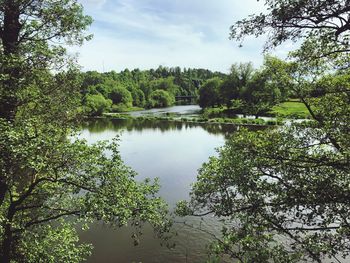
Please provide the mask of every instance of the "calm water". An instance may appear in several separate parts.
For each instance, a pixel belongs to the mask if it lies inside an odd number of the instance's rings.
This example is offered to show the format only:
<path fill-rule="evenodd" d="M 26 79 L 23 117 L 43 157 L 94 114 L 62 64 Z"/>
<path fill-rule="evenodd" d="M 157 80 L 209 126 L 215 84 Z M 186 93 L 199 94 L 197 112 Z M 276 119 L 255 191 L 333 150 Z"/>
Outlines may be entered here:
<path fill-rule="evenodd" d="M 110 120 L 101 119 L 90 121 L 84 128 L 81 136 L 91 143 L 101 140 L 110 140 L 116 136 L 120 135 L 120 152 L 122 159 L 138 173 L 138 179 L 159 177 L 161 185 L 160 195 L 168 202 L 171 207 L 179 200 L 187 199 L 191 184 L 196 180 L 197 170 L 207 160 L 209 156 L 216 155 L 216 148 L 224 144 L 226 135 L 233 134 L 237 127 L 230 125 L 212 125 L 181 123 L 161 121 L 119 120 Z M 146 263 L 161 262 L 203 262 L 206 258 L 205 250 L 212 237 L 200 231 L 177 223 L 175 227 L 179 235 L 173 239 L 177 246 L 172 250 L 160 245 L 160 241 L 153 237 L 151 229 L 145 229 L 140 245 L 135 247 L 130 237 L 132 232 L 129 228 L 113 229 L 101 224 L 94 224 L 90 230 L 81 234 L 81 240 L 92 243 L 94 247 L 93 256 L 87 261 L 91 263 L 104 262 L 142 262 Z M 209 217 L 202 221 L 198 219 L 185 219 L 191 224 L 200 225 L 203 229 L 217 234 L 221 226 L 214 219 Z"/>
<path fill-rule="evenodd" d="M 181 115 L 194 116 L 198 116 L 199 113 L 201 109 L 198 105 L 183 105 L 179 106 L 175 106 L 164 108 L 157 108 L 146 110 L 130 112 L 129 114 L 133 116 L 152 115 L 157 115 L 157 116 L 166 114 Z"/>

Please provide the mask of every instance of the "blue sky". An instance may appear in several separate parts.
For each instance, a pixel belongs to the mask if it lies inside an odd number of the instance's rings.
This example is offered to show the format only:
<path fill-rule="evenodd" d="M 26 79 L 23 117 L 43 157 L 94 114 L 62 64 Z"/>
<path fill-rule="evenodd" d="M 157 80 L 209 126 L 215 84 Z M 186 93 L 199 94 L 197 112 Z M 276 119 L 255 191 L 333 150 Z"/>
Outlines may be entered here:
<path fill-rule="evenodd" d="M 94 38 L 80 47 L 72 50 L 79 53 L 79 64 L 83 66 L 83 70 L 94 70 L 103 71 L 130 69 L 138 68 L 143 69 L 156 68 L 160 65 L 171 67 L 172 66 L 203 68 L 220 71 L 227 72 L 232 64 L 236 62 L 245 62 L 252 61 L 256 67 L 261 65 L 263 56 L 262 49 L 264 41 L 263 37 L 259 39 L 247 38 L 242 48 L 238 47 L 239 43 L 229 40 L 229 28 L 235 21 L 254 13 L 264 10 L 262 3 L 255 0 L 137 0 L 80 0 L 84 7 L 86 14 L 91 15 L 94 21 L 89 31 L 94 34 Z M 273 52 L 279 56 L 284 56 L 288 47 L 281 47 Z"/>

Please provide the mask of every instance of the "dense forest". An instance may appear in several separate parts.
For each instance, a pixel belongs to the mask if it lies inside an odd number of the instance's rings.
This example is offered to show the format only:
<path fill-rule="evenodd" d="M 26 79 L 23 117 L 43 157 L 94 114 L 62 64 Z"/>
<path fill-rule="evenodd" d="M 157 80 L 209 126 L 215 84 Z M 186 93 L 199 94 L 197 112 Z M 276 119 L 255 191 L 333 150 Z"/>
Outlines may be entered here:
<path fill-rule="evenodd" d="M 186 69 L 182 70 L 178 67 L 170 68 L 160 66 L 156 69 L 142 71 L 138 69 L 130 70 L 126 69 L 118 74 L 114 71 L 103 73 L 99 73 L 95 71 L 90 71 L 81 74 L 82 82 L 82 104 L 86 113 L 93 116 L 100 115 L 104 112 L 121 112 L 139 108 L 146 108 L 165 107 L 173 105 L 175 102 L 179 104 L 188 102 L 197 103 L 203 108 L 225 106 L 234 113 L 240 113 L 258 116 L 265 114 L 275 105 L 286 100 L 293 95 L 278 74 L 283 72 L 286 74 L 287 63 L 275 57 L 266 56 L 262 68 L 254 69 L 252 63 L 239 63 L 233 64 L 228 74 L 202 69 Z"/>
<path fill-rule="evenodd" d="M 156 69 L 144 70 L 135 69 L 131 71 L 127 69 L 119 73 L 114 71 L 103 73 L 99 73 L 95 71 L 89 71 L 81 74 L 82 80 L 82 91 L 83 99 L 82 103 L 85 107 L 86 113 L 90 115 L 100 115 L 106 111 L 116 112 L 127 111 L 133 107 L 145 108 L 162 107 L 173 105 L 175 100 L 179 103 L 183 103 L 187 100 L 182 97 L 188 97 L 193 100 L 196 101 L 200 87 L 208 80 L 215 77 L 223 79 L 225 74 L 204 69 L 182 69 L 179 67 L 169 68 L 160 66 Z"/>

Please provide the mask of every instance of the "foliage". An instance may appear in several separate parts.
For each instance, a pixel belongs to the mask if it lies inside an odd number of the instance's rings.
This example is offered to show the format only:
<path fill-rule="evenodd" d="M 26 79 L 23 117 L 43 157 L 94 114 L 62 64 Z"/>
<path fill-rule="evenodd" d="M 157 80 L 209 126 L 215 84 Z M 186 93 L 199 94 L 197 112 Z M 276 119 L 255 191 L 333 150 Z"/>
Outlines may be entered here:
<path fill-rule="evenodd" d="M 131 92 L 133 104 L 133 106 L 144 107 L 146 102 L 144 92 L 140 89 L 133 89 Z"/>
<path fill-rule="evenodd" d="M 346 221 L 349 216 L 349 208 L 346 199 L 350 189 L 348 176 L 349 168 L 348 156 L 349 152 L 338 152 L 332 142 L 323 132 L 323 128 L 314 123 L 317 128 L 309 131 L 305 135 L 305 124 L 295 124 L 282 130 L 271 130 L 257 133 L 244 131 L 232 138 L 221 150 L 218 158 L 212 157 L 208 163 L 203 166 L 199 173 L 198 181 L 193 188 L 193 196 L 190 206 L 193 212 L 209 211 L 220 217 L 227 217 L 239 223 L 229 228 L 225 229 L 223 242 L 218 244 L 218 253 L 227 253 L 234 257 L 252 261 L 251 252 L 258 253 L 268 253 L 265 262 L 269 259 L 273 259 L 277 262 L 294 262 L 286 260 L 285 256 L 318 261 L 326 255 L 337 257 L 337 253 L 345 253 L 348 249 L 346 242 L 349 230 Z M 278 245 L 278 249 L 283 257 L 278 260 L 273 255 L 277 248 L 273 244 Z M 279 241 L 282 235 L 287 245 L 283 247 Z M 241 254 L 235 254 L 237 247 L 241 247 Z M 254 247 L 243 245 L 249 241 Z M 334 136 L 343 141 L 350 138 L 342 138 Z M 349 147 L 347 142 L 340 147 Z M 327 118 L 327 122 L 337 122 Z M 343 119 L 349 116 L 337 117 Z M 267 239 L 263 241 L 264 234 Z M 261 249 L 256 248 L 261 244 Z"/>
<path fill-rule="evenodd" d="M 95 86 L 104 83 L 104 77 L 99 72 L 95 71 L 90 71 L 83 74 L 82 88 L 85 89 L 86 89 L 91 86 Z"/>
<path fill-rule="evenodd" d="M 241 63 L 239 64 L 235 64 L 231 66 L 230 74 L 229 75 L 220 86 L 219 91 L 220 89 L 220 103 L 228 106 L 232 106 L 232 101 L 240 98 L 240 95 L 243 89 L 246 87 L 252 76 L 254 71 L 252 63 Z"/>
<path fill-rule="evenodd" d="M 150 97 L 151 93 L 157 90 L 162 90 L 166 91 L 173 96 L 192 96 L 195 98 L 199 96 L 199 103 L 203 108 L 210 107 L 217 105 L 225 105 L 233 110 L 237 113 L 260 115 L 267 112 L 273 105 L 286 99 L 293 94 L 288 90 L 283 90 L 290 82 L 290 75 L 291 65 L 274 57 L 266 56 L 263 67 L 259 70 L 254 70 L 252 63 L 239 63 L 233 64 L 228 75 L 216 72 L 214 73 L 207 70 L 195 69 L 182 70 L 178 67 L 172 68 L 160 67 L 155 70 L 152 69 L 143 71 L 137 70 L 129 71 L 127 69 L 119 73 L 113 71 L 105 73 L 98 73 L 94 71 L 82 73 L 83 84 L 82 89 L 82 93 L 84 96 L 101 94 L 106 98 L 112 99 L 113 101 L 113 111 L 119 111 L 123 109 L 127 109 L 131 107 L 130 102 L 133 106 L 144 107 L 154 107 Z M 112 91 L 116 93 L 114 100 L 111 96 Z M 126 98 L 127 103 L 122 101 L 121 97 Z M 127 94 L 126 90 L 130 92 L 132 99 Z M 83 98 L 83 105 L 87 101 Z"/>
<path fill-rule="evenodd" d="M 264 70 L 259 72 L 263 78 L 265 86 L 280 88 L 282 98 L 286 91 L 300 100 L 308 110 L 312 119 L 301 123 L 292 123 L 280 128 L 254 132 L 243 130 L 233 136 L 219 151 L 218 157 L 212 157 L 199 169 L 198 181 L 193 185 L 190 202 L 179 202 L 177 214 L 199 216 L 212 214 L 227 222 L 220 238 L 211 245 L 212 254 L 226 254 L 243 262 L 321 262 L 327 257 L 336 262 L 347 261 L 350 249 L 349 203 L 350 183 L 349 179 L 350 165 L 350 111 L 349 33 L 349 1 L 319 1 L 265 0 L 267 11 L 237 22 L 232 28 L 232 37 L 239 40 L 249 35 L 258 36 L 269 32 L 268 47 L 275 46 L 289 39 L 296 40 L 304 38 L 300 48 L 290 54 L 291 62 L 286 63 L 268 58 L 268 67 L 278 70 L 268 70 L 271 74 L 264 75 Z"/>
<path fill-rule="evenodd" d="M 126 69 L 118 73 L 114 71 L 103 73 L 99 73 L 95 71 L 89 71 L 81 74 L 82 82 L 82 88 L 81 92 L 83 96 L 102 94 L 107 100 L 111 91 L 116 87 L 122 88 L 127 90 L 131 93 L 133 106 L 142 107 L 152 107 L 152 103 L 150 100 L 150 94 L 156 90 L 162 90 L 166 91 L 173 96 L 193 96 L 194 98 L 198 97 L 198 91 L 201 85 L 208 79 L 215 77 L 223 78 L 225 74 L 202 69 L 182 69 L 178 67 L 170 68 L 160 66 L 156 69 L 144 70 L 135 69 L 131 71 Z M 127 109 L 131 107 L 128 99 L 128 104 L 122 103 L 115 101 L 113 107 L 114 111 L 118 111 L 122 109 Z M 83 98 L 83 105 L 87 101 Z"/>
<path fill-rule="evenodd" d="M 163 78 L 154 80 L 149 83 L 151 90 L 162 90 L 166 91 L 171 94 L 174 95 L 178 94 L 180 87 L 174 84 L 174 79 L 173 77 L 169 77 L 164 79 Z"/>
<path fill-rule="evenodd" d="M 133 171 L 124 165 L 119 155 L 116 142 L 91 145 L 77 137 L 80 117 L 79 107 L 82 89 L 78 71 L 72 61 L 65 53 L 64 44 L 80 44 L 86 39 L 91 38 L 83 32 L 91 22 L 91 18 L 84 15 L 81 5 L 74 0 L 52 1 L 6 0 L 0 2 L 0 60 L 0 223 L 0 262 L 80 262 L 89 255 L 90 246 L 80 243 L 75 229 L 78 223 L 103 221 L 117 227 L 130 224 L 138 228 L 146 221 L 160 231 L 168 227 L 166 216 L 166 205 L 156 194 L 159 187 L 158 182 L 137 182 Z M 85 102 L 97 109 L 106 102 L 100 93 L 109 87 L 97 72 L 90 74 L 90 79 L 83 84 Z M 93 83 L 92 94 L 87 94 L 89 83 Z"/>
<path fill-rule="evenodd" d="M 295 67 L 294 63 L 288 62 L 272 56 L 266 55 L 264 58 L 264 65 L 261 71 L 265 78 L 265 84 L 269 90 L 270 90 L 274 93 L 280 95 L 277 99 L 275 95 L 275 100 L 284 101 L 291 97 L 295 96 L 293 89 L 293 80 L 292 75 L 295 71 Z"/>
<path fill-rule="evenodd" d="M 199 92 L 199 103 L 200 107 L 204 108 L 205 107 L 212 107 L 219 104 L 219 88 L 221 84 L 221 80 L 218 78 L 214 78 L 206 81 L 200 89 Z"/>
<path fill-rule="evenodd" d="M 108 95 L 109 99 L 111 99 L 114 105 L 115 104 L 123 104 L 130 107 L 132 106 L 132 96 L 130 92 L 125 88 L 120 86 L 115 86 L 109 91 Z"/>
<path fill-rule="evenodd" d="M 314 109 L 313 114 L 318 117 L 312 121 L 299 124 L 295 123 L 282 129 L 251 132 L 244 130 L 233 136 L 219 152 L 219 157 L 212 157 L 199 171 L 198 181 L 193 187 L 191 200 L 189 204 L 182 202 L 179 207 L 179 214 L 203 214 L 212 213 L 216 216 L 235 223 L 227 226 L 223 231 L 223 238 L 213 245 L 214 253 L 225 253 L 242 261 L 266 262 L 270 260 L 274 262 L 296 262 L 300 260 L 320 262 L 326 255 L 335 259 L 348 255 L 349 228 L 348 221 L 350 208 L 347 200 L 350 190 L 349 172 L 350 168 L 349 157 L 350 152 L 349 133 L 350 108 L 349 103 L 349 75 L 345 76 L 327 76 L 318 81 L 328 86 L 326 95 L 317 99 L 313 98 L 307 99 L 307 103 Z"/>
<path fill-rule="evenodd" d="M 19 246 L 20 250 L 20 257 L 18 261 L 25 259 L 29 263 L 35 263 L 40 262 L 45 263 L 66 262 L 79 263 L 90 255 L 92 248 L 90 245 L 84 244 L 78 244 L 79 239 L 78 237 L 77 230 L 71 225 L 67 223 L 63 223 L 60 227 L 53 227 L 49 225 L 44 225 L 38 228 L 35 232 L 31 231 L 27 231 L 24 233 L 24 237 L 20 242 Z"/>
<path fill-rule="evenodd" d="M 93 116 L 98 116 L 102 114 L 104 112 L 110 109 L 112 105 L 112 101 L 108 99 L 105 99 L 102 94 L 99 94 L 95 95 L 87 95 L 85 99 L 87 101 L 85 102 L 86 108 L 85 106 L 87 114 Z"/>
<path fill-rule="evenodd" d="M 322 57 L 327 57 L 333 59 L 333 55 L 337 55 L 344 54 L 349 51 L 349 30 L 348 25 L 350 20 L 349 15 L 349 2 L 346 0 L 335 1 L 293 0 L 265 0 L 267 11 L 236 22 L 231 28 L 231 38 L 242 41 L 248 35 L 259 36 L 268 33 L 268 39 L 266 42 L 266 48 L 277 46 L 287 40 L 291 40 L 295 41 L 301 38 L 305 38 L 302 49 L 311 48 L 310 44 L 314 43 L 307 58 L 312 60 Z"/>
<path fill-rule="evenodd" d="M 175 101 L 175 99 L 173 95 L 164 90 L 154 90 L 150 95 L 149 103 L 151 107 L 167 107 L 173 105 Z"/>
<path fill-rule="evenodd" d="M 251 63 L 246 63 L 234 64 L 231 68 L 230 74 L 221 82 L 211 82 L 207 81 L 200 90 L 199 94 L 200 96 L 199 101 L 201 108 L 211 107 L 218 105 L 224 105 L 238 113 L 253 115 L 257 117 L 267 113 L 274 105 L 288 98 L 292 94 L 289 90 L 287 91 L 285 87 L 291 83 L 291 65 L 274 57 L 266 56 L 262 67 L 258 70 L 254 70 Z"/>
<path fill-rule="evenodd" d="M 241 91 L 240 98 L 242 101 L 242 105 L 241 109 L 244 114 L 251 114 L 257 117 L 262 115 L 268 111 L 273 105 L 277 104 L 280 100 L 281 94 L 279 88 L 273 89 L 268 83 L 268 77 L 264 71 L 259 71 L 254 74 L 249 82 L 246 87 L 243 87 Z"/>
<path fill-rule="evenodd" d="M 206 108 L 202 110 L 202 116 L 206 118 L 232 118 L 236 117 L 236 113 L 231 111 L 231 110 L 226 107 L 218 107 L 216 108 Z"/>

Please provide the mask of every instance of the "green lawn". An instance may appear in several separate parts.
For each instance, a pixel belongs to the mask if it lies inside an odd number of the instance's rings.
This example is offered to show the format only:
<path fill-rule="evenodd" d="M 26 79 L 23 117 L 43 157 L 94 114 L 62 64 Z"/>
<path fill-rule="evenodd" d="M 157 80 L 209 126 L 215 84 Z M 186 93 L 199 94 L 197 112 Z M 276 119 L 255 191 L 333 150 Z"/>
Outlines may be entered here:
<path fill-rule="evenodd" d="M 298 101 L 294 100 L 292 101 L 288 101 L 275 106 L 272 108 L 271 113 L 277 116 L 293 118 L 306 118 L 310 116 L 310 115 L 305 105 Z"/>

